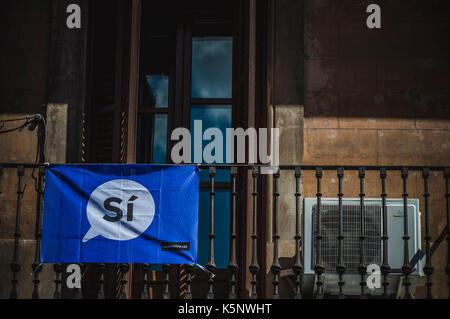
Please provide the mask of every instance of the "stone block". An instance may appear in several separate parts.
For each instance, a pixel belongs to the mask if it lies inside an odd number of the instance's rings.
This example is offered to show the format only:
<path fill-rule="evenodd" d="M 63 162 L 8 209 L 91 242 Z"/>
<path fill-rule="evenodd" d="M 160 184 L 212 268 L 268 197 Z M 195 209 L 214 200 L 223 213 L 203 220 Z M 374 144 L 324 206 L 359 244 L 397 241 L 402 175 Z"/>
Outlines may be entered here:
<path fill-rule="evenodd" d="M 349 130 L 317 129 L 305 129 L 305 164 L 318 165 L 376 165 L 377 161 L 377 137 L 376 130 L 363 130 L 353 129 Z"/>
<path fill-rule="evenodd" d="M 18 280 L 17 291 L 19 299 L 31 299 L 34 287 L 33 284 L 32 265 L 34 261 L 35 251 L 35 240 L 21 240 L 19 246 L 19 264 L 21 265 L 21 269 L 17 276 Z M 2 261 L 0 264 L 0 280 L 2 283 L 0 290 L 0 299 L 8 299 L 9 297 L 12 285 L 11 281 L 12 277 L 12 272 L 10 268 L 10 265 L 12 261 L 14 248 L 14 240 L 0 240 L 0 260 Z M 41 299 L 53 299 L 55 274 L 53 270 L 53 265 L 44 265 L 40 276 L 39 294 Z"/>

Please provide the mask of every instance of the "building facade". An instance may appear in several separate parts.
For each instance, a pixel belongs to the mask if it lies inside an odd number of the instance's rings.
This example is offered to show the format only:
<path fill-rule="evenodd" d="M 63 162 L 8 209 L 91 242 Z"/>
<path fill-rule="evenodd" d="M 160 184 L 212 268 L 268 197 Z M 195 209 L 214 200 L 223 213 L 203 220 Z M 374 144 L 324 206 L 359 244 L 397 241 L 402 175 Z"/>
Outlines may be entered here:
<path fill-rule="evenodd" d="M 446 0 L 340 0 L 149 1 L 150 0 L 7 0 L 0 14 L 4 45 L 1 47 L 0 121 L 42 114 L 45 121 L 45 144 L 39 144 L 39 120 L 34 131 L 25 129 L 0 135 L 0 163 L 2 163 L 0 221 L 0 298 L 7 298 L 16 290 L 19 298 L 297 298 L 301 291 L 306 298 L 341 282 L 342 295 L 350 295 L 350 287 L 360 287 L 358 264 L 334 269 L 338 281 L 321 276 L 321 268 L 314 268 L 316 275 L 302 280 L 306 258 L 317 264 L 317 256 L 304 256 L 304 199 L 419 199 L 421 250 L 429 253 L 411 268 L 422 268 L 425 273 L 417 280 L 412 275 L 409 284 L 390 282 L 390 296 L 405 296 L 410 288 L 415 298 L 448 298 L 450 272 L 448 241 L 450 167 L 450 7 Z M 39 169 L 30 164 L 43 160 L 50 163 L 172 163 L 171 152 L 175 144 L 170 137 L 176 128 L 193 128 L 195 120 L 203 120 L 204 128 L 280 128 L 280 175 L 262 175 L 254 166 L 204 168 L 200 188 L 199 262 L 217 275 L 213 279 L 205 272 L 184 265 L 82 265 L 82 289 L 69 289 L 65 285 L 67 265 L 42 265 L 36 262 L 35 253 L 39 250 Z M 320 233 L 315 240 L 337 239 L 332 253 L 338 260 L 352 235 Z M 375 3 L 381 8 L 381 29 L 367 27 L 368 5 Z M 404 237 L 414 237 L 413 230 L 387 239 L 380 227 L 377 245 L 397 240 L 404 255 Z M 398 272 L 407 283 L 414 250 Z M 67 25 L 79 11 L 80 27 Z M 368 233 L 356 237 L 354 243 L 367 240 Z M 15 122 L 5 122 L 1 130 L 8 130 Z M 67 10 L 72 3 L 80 10 Z M 209 209 L 213 192 L 214 210 Z"/>

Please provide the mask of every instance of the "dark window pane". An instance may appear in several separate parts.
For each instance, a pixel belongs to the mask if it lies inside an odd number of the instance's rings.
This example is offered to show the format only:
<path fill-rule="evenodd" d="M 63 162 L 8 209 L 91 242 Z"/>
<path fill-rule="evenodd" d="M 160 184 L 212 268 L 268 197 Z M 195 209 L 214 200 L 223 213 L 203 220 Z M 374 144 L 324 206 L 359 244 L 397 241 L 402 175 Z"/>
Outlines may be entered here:
<path fill-rule="evenodd" d="M 139 106 L 142 108 L 168 108 L 169 82 L 171 47 L 171 43 L 169 38 L 153 38 L 144 38 L 142 41 L 140 64 L 140 74 L 142 75 L 140 79 Z"/>
<path fill-rule="evenodd" d="M 137 159 L 138 163 L 142 164 L 151 163 L 151 146 L 152 126 L 153 128 L 152 121 L 152 115 L 139 115 L 138 120 L 138 128 L 137 126 L 138 138 Z"/>
<path fill-rule="evenodd" d="M 203 129 L 205 130 L 209 128 L 218 128 L 225 134 L 226 129 L 231 127 L 232 109 L 230 105 L 225 105 L 221 106 L 217 105 L 210 105 L 200 106 L 193 105 L 191 108 L 191 131 L 194 127 L 194 120 L 201 120 Z"/>
<path fill-rule="evenodd" d="M 145 164 L 153 163 L 158 164 L 162 164 L 166 163 L 167 145 L 167 126 L 168 118 L 166 114 L 156 115 L 140 115 L 138 119 L 138 140 L 137 159 L 138 163 Z M 152 137 L 153 139 L 153 148 L 152 145 Z"/>
<path fill-rule="evenodd" d="M 168 106 L 169 77 L 166 75 L 146 75 L 146 79 L 148 86 L 150 98 L 150 107 L 159 108 L 167 108 Z"/>
<path fill-rule="evenodd" d="M 158 164 L 166 164 L 167 140 L 167 115 L 155 115 L 154 124 L 153 160 L 153 163 Z"/>
<path fill-rule="evenodd" d="M 202 120 L 201 127 L 202 125 L 201 138 L 208 128 L 216 128 L 220 130 L 222 137 L 223 156 L 221 162 L 216 164 L 223 164 L 229 162 L 227 159 L 227 152 L 230 153 L 230 146 L 225 143 L 227 142 L 226 135 L 226 129 L 231 127 L 232 108 L 228 105 L 220 106 L 192 106 L 191 109 L 191 146 L 191 150 L 192 162 L 195 162 L 194 151 L 195 153 L 195 121 Z M 216 176 L 216 182 L 225 182 L 230 181 L 230 174 L 228 170 L 218 170 Z M 204 182 L 209 180 L 209 172 L 206 170 L 200 170 L 200 181 Z M 205 148 L 211 141 L 203 141 L 201 147 L 202 156 Z M 204 157 L 202 163 L 205 163 Z"/>
<path fill-rule="evenodd" d="M 192 45 L 192 87 L 191 98 L 232 98 L 232 37 L 194 37 Z"/>

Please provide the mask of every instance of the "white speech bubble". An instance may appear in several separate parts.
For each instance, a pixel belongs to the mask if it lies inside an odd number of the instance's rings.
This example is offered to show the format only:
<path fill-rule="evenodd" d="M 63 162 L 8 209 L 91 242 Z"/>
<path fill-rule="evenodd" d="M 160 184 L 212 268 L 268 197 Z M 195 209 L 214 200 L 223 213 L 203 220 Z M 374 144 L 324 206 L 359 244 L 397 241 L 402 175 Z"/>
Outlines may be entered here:
<path fill-rule="evenodd" d="M 152 223 L 155 213 L 155 204 L 152 196 L 148 190 L 142 185 L 134 181 L 125 179 L 116 179 L 103 184 L 96 189 L 91 195 L 86 208 L 87 216 L 91 227 L 82 240 L 84 243 L 98 236 L 113 240 L 122 241 L 132 240 L 140 236 Z"/>

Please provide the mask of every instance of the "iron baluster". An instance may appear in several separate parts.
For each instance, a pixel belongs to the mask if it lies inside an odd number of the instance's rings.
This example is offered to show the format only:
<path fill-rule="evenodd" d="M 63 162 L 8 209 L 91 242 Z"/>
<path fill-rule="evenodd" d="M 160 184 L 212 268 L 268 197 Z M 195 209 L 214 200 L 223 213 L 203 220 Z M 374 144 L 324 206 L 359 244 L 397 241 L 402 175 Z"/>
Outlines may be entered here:
<path fill-rule="evenodd" d="M 280 237 L 278 233 L 278 199 L 280 195 L 278 191 L 278 185 L 280 173 L 279 174 L 279 170 L 277 173 L 273 175 L 273 185 L 274 189 L 273 190 L 273 236 L 272 236 L 274 248 L 273 249 L 273 263 L 271 267 L 271 270 L 273 274 L 273 299 L 279 299 L 279 283 L 280 285 L 279 278 L 281 267 L 279 262 L 278 249 L 278 242 Z"/>
<path fill-rule="evenodd" d="M 82 137 L 81 150 L 80 159 L 81 163 L 86 163 L 86 159 L 85 156 L 86 152 L 85 151 L 87 143 L 86 144 L 85 123 L 86 125 L 85 117 L 85 113 L 83 113 L 82 118 L 83 116 L 82 123 L 82 130 L 83 128 Z M 75 299 L 83 299 L 83 294 L 82 287 L 78 288 L 77 289 Z M 88 266 L 82 263 L 79 263 L 80 268 L 82 276 L 81 275 L 81 280 L 80 284 L 82 284 L 84 271 Z"/>
<path fill-rule="evenodd" d="M 143 281 L 143 288 L 141 294 L 141 299 L 149 299 L 149 296 L 148 287 L 149 289 L 148 273 L 150 270 L 150 265 L 147 263 L 143 263 L 145 264 L 141 264 L 141 268 L 143 272 L 144 276 Z"/>
<path fill-rule="evenodd" d="M 194 266 L 189 264 L 185 266 L 186 274 L 186 291 L 184 295 L 184 299 L 192 299 L 192 287 L 191 289 L 192 281 L 192 274 L 194 270 Z"/>
<path fill-rule="evenodd" d="M 386 190 L 386 186 L 387 168 L 380 168 L 380 175 L 382 187 L 382 192 L 381 196 L 382 200 L 382 212 L 383 218 L 382 216 L 383 232 L 382 238 L 383 244 L 383 259 L 381 267 L 381 272 L 383 276 L 383 295 L 384 299 L 389 298 L 388 289 L 389 283 L 387 278 L 391 270 L 388 260 L 388 238 L 389 240 L 387 229 L 387 217 L 386 196 L 387 198 Z"/>
<path fill-rule="evenodd" d="M 170 282 L 171 284 L 170 275 L 172 267 L 170 264 L 164 264 L 163 266 L 164 278 L 164 282 L 163 299 L 169 299 L 171 298 L 170 291 Z"/>
<path fill-rule="evenodd" d="M 412 299 L 410 291 L 410 287 L 409 276 L 412 272 L 412 268 L 409 259 L 409 244 L 408 221 L 408 198 L 407 189 L 408 169 L 404 167 L 401 172 L 403 183 L 403 193 L 402 195 L 403 199 L 404 221 L 404 234 L 403 238 L 404 242 L 404 260 L 402 268 L 402 271 L 405 277 L 404 285 L 405 287 L 405 299 Z"/>
<path fill-rule="evenodd" d="M 57 263 L 53 265 L 53 268 L 55 272 L 56 276 L 54 283 L 55 283 L 55 290 L 53 298 L 56 299 L 61 299 L 62 297 L 61 289 L 62 281 L 62 276 L 63 266 L 61 263 Z"/>
<path fill-rule="evenodd" d="M 24 191 L 23 187 L 24 167 L 22 166 L 18 166 L 17 171 L 18 177 L 17 196 L 16 217 L 16 221 L 14 237 L 14 248 L 13 259 L 11 265 L 12 275 L 12 288 L 10 294 L 10 299 L 17 299 L 18 297 L 17 288 L 18 280 L 17 276 L 22 266 L 19 263 L 19 246 L 20 242 L 19 241 L 21 236 L 20 231 L 20 223 L 22 202 Z"/>
<path fill-rule="evenodd" d="M 425 168 L 422 172 L 424 183 L 424 194 L 425 216 L 425 229 L 426 235 L 425 233 L 426 251 L 426 263 L 423 270 L 427 277 L 426 288 L 427 286 L 427 290 L 426 299 L 433 299 L 432 292 L 432 283 L 431 276 L 434 270 L 431 261 L 430 243 L 431 239 L 429 225 L 429 195 L 430 197 L 429 191 L 428 184 L 430 173 L 430 168 Z"/>
<path fill-rule="evenodd" d="M 338 226 L 338 237 L 337 235 L 338 243 L 338 263 L 336 267 L 336 270 L 339 276 L 339 280 L 338 284 L 339 288 L 339 294 L 338 298 L 342 299 L 346 298 L 343 292 L 343 287 L 345 284 L 343 277 L 346 271 L 346 267 L 344 263 L 343 256 L 343 241 L 345 238 L 343 232 L 343 186 L 342 186 L 344 174 L 344 168 L 338 168 L 337 177 L 338 175 L 338 189 L 339 187 L 338 196 L 338 213 L 339 217 Z"/>
<path fill-rule="evenodd" d="M 239 269 L 237 261 L 236 251 L 237 249 L 237 234 L 236 211 L 236 194 L 237 196 L 236 187 L 236 177 L 239 170 L 234 166 L 231 170 L 232 189 L 231 193 L 232 199 L 231 226 L 231 232 L 230 236 L 231 246 L 230 262 L 229 263 L 228 268 L 230 272 L 230 284 L 229 299 L 237 299 L 237 277 Z"/>
<path fill-rule="evenodd" d="M 99 263 L 98 265 L 97 263 L 98 280 L 97 299 L 105 299 L 105 279 L 106 265 L 103 263 Z"/>
<path fill-rule="evenodd" d="M 0 164 L 0 182 L 2 181 L 3 173 L 3 166 L 4 165 Z M 0 199 L 2 194 L 1 187 L 1 182 L 0 184 Z M 1 217 L 0 219 L 0 225 L 1 223 Z"/>
<path fill-rule="evenodd" d="M 364 247 L 364 243 L 366 238 L 365 235 L 365 207 L 364 203 L 365 197 L 365 191 L 364 187 L 365 181 L 365 176 L 366 172 L 364 167 L 359 168 L 360 190 L 360 238 L 359 236 L 360 244 L 359 250 L 360 256 L 360 261 L 358 271 L 361 277 L 360 285 L 361 287 L 361 299 L 367 299 L 366 290 L 366 276 L 367 270 L 365 254 Z"/>
<path fill-rule="evenodd" d="M 296 249 L 295 254 L 295 262 L 293 267 L 293 271 L 296 277 L 295 288 L 295 299 L 302 299 L 302 294 L 301 289 L 303 278 L 303 273 L 304 269 L 302 264 L 301 251 L 302 239 L 300 229 L 301 229 L 300 206 L 300 199 L 301 195 L 300 190 L 300 180 L 302 172 L 301 167 L 295 168 L 296 190 L 295 194 L 296 202 L 296 233 L 295 238 L 296 246 L 295 244 Z"/>
<path fill-rule="evenodd" d="M 214 290 L 214 278 L 213 274 L 215 273 L 216 269 L 214 252 L 215 244 L 214 239 L 215 241 L 214 224 L 214 214 L 215 192 L 215 182 L 216 168 L 212 166 L 209 171 L 210 179 L 211 183 L 210 192 L 210 232 L 208 236 L 209 240 L 209 259 L 208 263 L 206 267 L 210 272 L 210 276 L 208 280 L 208 288 L 207 299 L 215 299 Z"/>
<path fill-rule="evenodd" d="M 45 167 L 41 166 L 40 165 L 38 175 L 37 196 L 36 215 L 35 238 L 36 245 L 35 248 L 35 257 L 34 262 L 32 265 L 32 269 L 34 276 L 33 282 L 34 288 L 32 295 L 32 299 L 39 299 L 39 287 L 40 281 L 39 276 L 42 269 L 42 264 L 40 263 L 40 259 L 42 231 L 42 221 L 43 205 L 44 185 Z"/>
<path fill-rule="evenodd" d="M 447 255 L 447 259 L 446 272 L 448 276 L 448 286 L 449 292 L 448 299 L 450 299 L 450 187 L 449 183 L 450 177 L 450 169 L 445 169 L 444 173 L 445 181 L 446 194 L 445 195 L 446 199 L 447 221 L 447 249 L 448 247 Z"/>
<path fill-rule="evenodd" d="M 121 276 L 120 286 L 120 290 L 119 299 L 127 299 L 126 289 L 128 284 L 127 275 L 129 271 L 130 267 L 130 265 L 126 263 L 121 263 L 119 267 Z"/>
<path fill-rule="evenodd" d="M 253 199 L 253 228 L 251 237 L 252 241 L 252 259 L 251 263 L 249 267 L 250 272 L 252 275 L 251 286 L 252 284 L 251 299 L 258 299 L 257 287 L 258 283 L 257 276 L 260 271 L 260 267 L 258 263 L 258 257 L 257 253 L 258 245 L 257 219 L 257 212 L 258 190 L 257 186 L 258 180 L 260 173 L 260 167 L 253 167 L 252 171 L 253 183 L 253 191 L 252 195 Z"/>
<path fill-rule="evenodd" d="M 316 276 L 316 282 L 317 290 L 315 296 L 316 299 L 323 299 L 323 280 L 322 276 L 325 270 L 325 268 L 322 262 L 321 249 L 322 234 L 321 225 L 321 200 L 322 196 L 321 189 L 321 181 L 323 173 L 323 169 L 320 167 L 316 168 L 317 192 L 317 219 L 316 250 L 316 259 L 314 268 Z"/>
<path fill-rule="evenodd" d="M 45 166 L 39 166 L 36 193 L 37 193 L 36 210 L 35 239 L 35 258 L 32 265 L 33 277 L 33 288 L 32 299 L 40 299 L 39 290 L 40 279 L 39 277 L 43 267 L 40 261 L 41 248 L 42 230 L 43 199 L 44 193 L 44 186 Z M 45 162 L 45 138 L 46 140 L 45 131 L 45 121 L 41 115 L 35 117 L 35 122 L 38 127 L 37 137 L 38 136 L 38 160 L 41 164 Z M 44 111 L 45 109 L 45 105 L 43 105 Z"/>
<path fill-rule="evenodd" d="M 83 294 L 82 287 L 78 288 L 76 288 L 75 297 L 75 299 L 83 299 Z M 86 268 L 86 265 L 82 263 L 77 264 L 79 265 L 81 273 L 81 282 L 82 284 L 83 275 Z"/>

